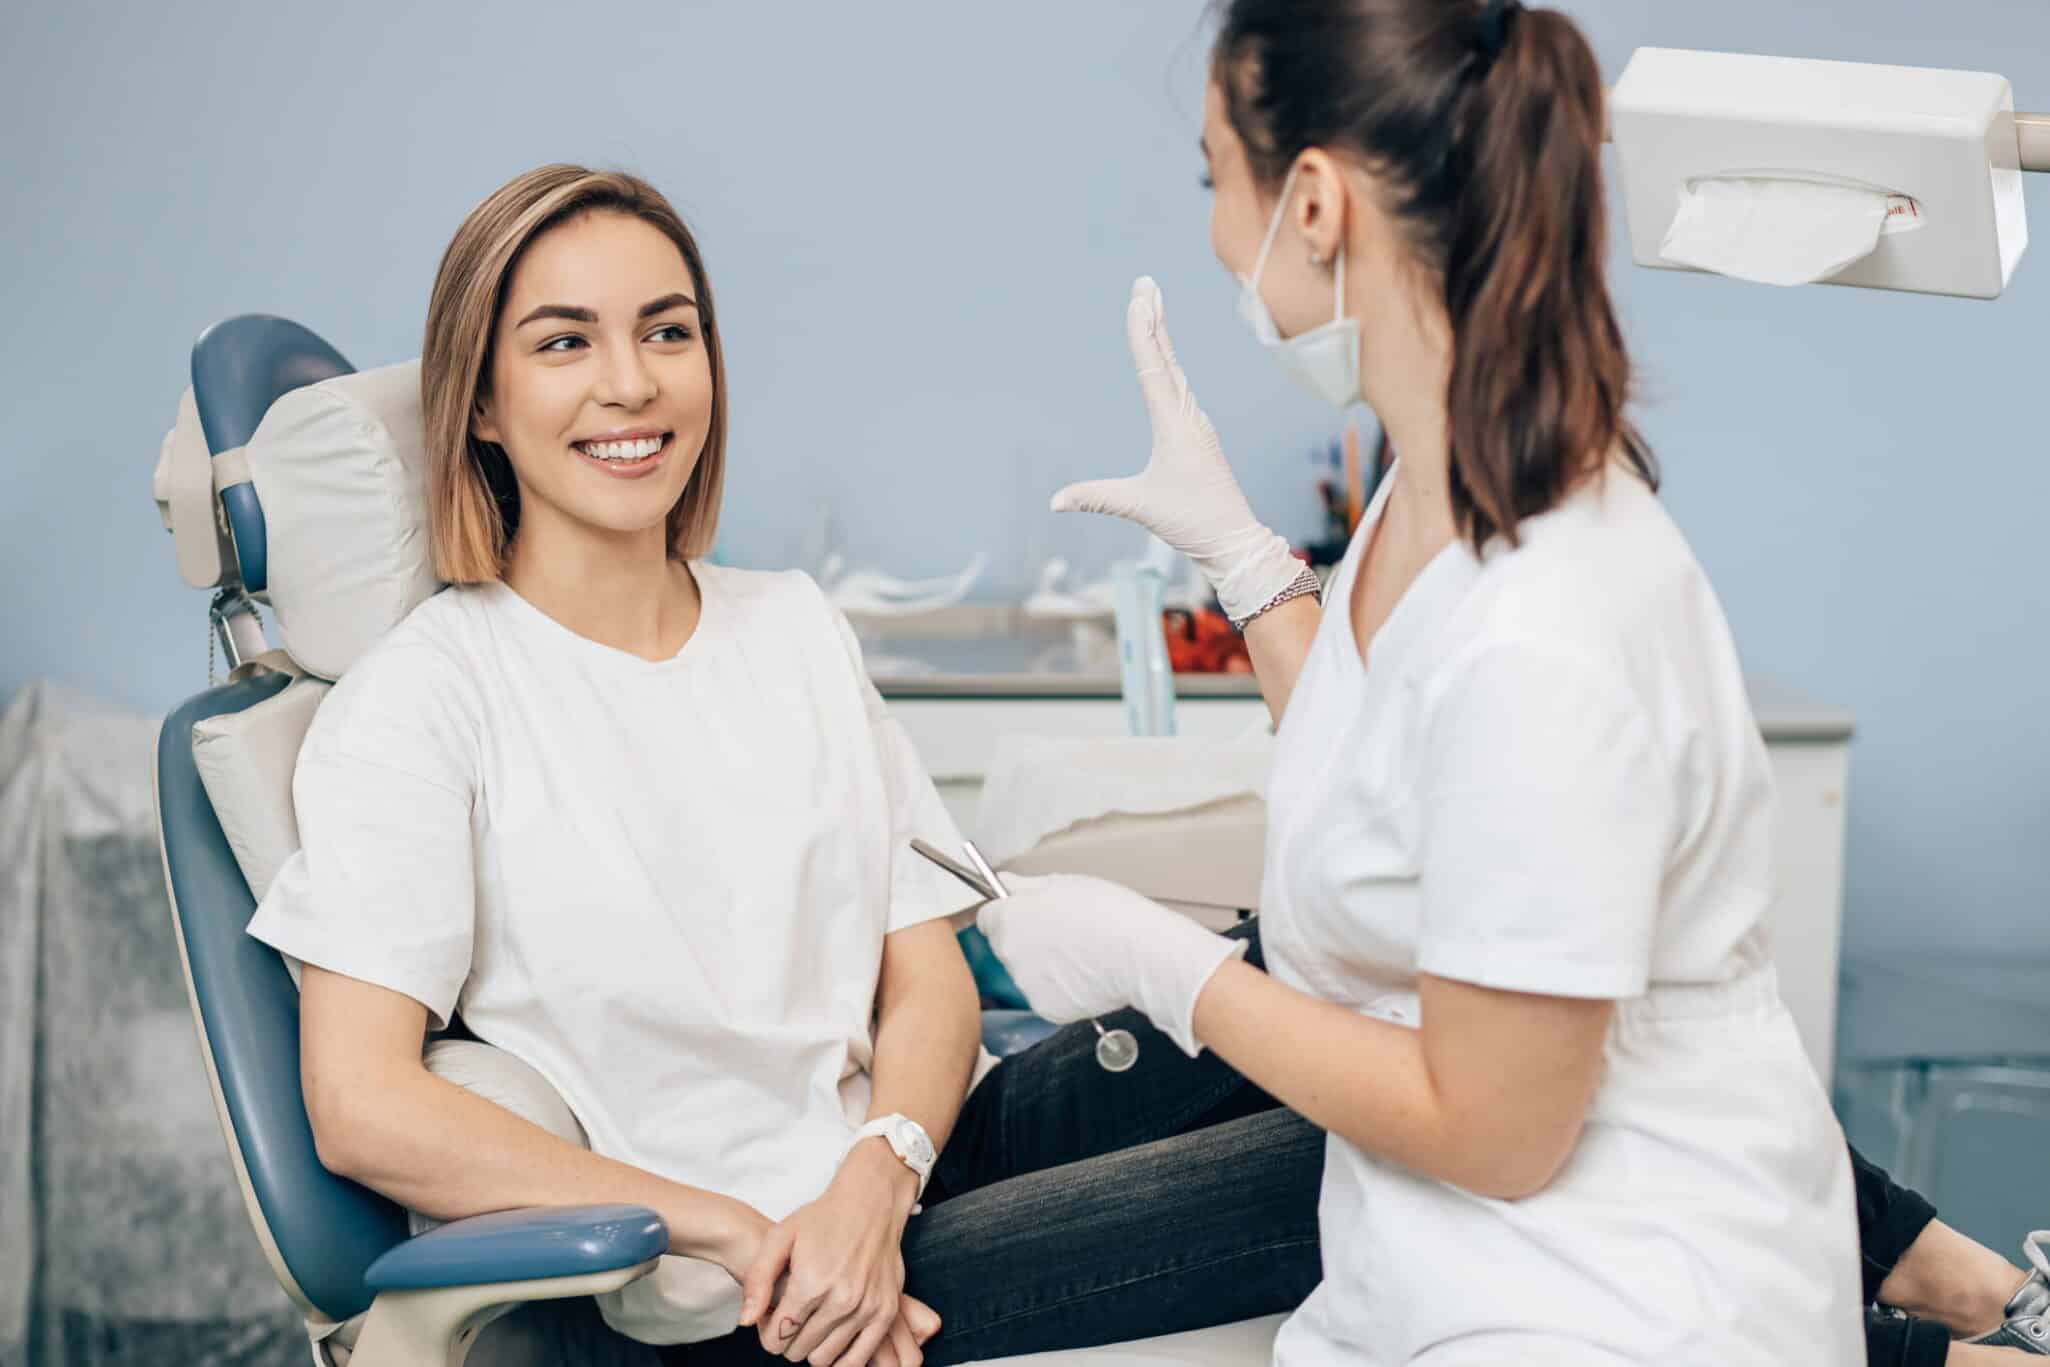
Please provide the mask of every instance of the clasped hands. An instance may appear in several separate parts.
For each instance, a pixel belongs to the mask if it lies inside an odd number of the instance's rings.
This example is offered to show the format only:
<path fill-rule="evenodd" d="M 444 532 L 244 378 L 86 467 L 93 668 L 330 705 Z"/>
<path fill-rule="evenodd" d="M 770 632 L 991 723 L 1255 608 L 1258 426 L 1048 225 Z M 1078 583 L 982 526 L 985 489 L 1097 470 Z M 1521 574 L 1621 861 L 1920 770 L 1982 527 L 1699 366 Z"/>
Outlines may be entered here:
<path fill-rule="evenodd" d="M 918 1181 L 881 1139 L 869 1138 L 850 1151 L 825 1193 L 777 1223 L 756 1212 L 728 1257 L 720 1259 L 742 1284 L 741 1327 L 755 1327 L 765 1352 L 814 1367 L 921 1367 L 923 1345 L 940 1330 L 939 1315 L 904 1291 L 903 1233 L 918 1192 Z"/>

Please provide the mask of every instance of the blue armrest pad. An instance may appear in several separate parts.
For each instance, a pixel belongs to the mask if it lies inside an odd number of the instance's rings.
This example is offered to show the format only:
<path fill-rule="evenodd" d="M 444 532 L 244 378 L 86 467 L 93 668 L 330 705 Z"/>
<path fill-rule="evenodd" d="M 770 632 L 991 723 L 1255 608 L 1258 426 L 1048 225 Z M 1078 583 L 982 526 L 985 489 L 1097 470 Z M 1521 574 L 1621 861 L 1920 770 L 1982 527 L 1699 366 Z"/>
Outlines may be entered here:
<path fill-rule="evenodd" d="M 1056 1031 L 1058 1026 L 1023 1010 L 984 1010 L 981 1019 L 981 1031 L 984 1047 L 999 1058 L 1009 1056 L 1032 1046 Z"/>
<path fill-rule="evenodd" d="M 669 1237 L 663 1220 L 649 1209 L 628 1204 L 509 1210 L 453 1221 L 393 1247 L 373 1262 L 365 1274 L 365 1284 L 373 1291 L 425 1289 L 584 1275 L 633 1267 L 666 1251 Z"/>

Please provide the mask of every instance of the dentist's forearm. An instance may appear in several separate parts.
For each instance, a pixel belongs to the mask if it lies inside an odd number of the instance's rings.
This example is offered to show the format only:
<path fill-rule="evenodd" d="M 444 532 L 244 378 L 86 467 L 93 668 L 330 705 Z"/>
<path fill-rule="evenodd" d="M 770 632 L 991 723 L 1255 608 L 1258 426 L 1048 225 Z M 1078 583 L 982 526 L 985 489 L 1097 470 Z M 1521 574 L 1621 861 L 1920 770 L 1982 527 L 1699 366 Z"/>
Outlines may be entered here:
<path fill-rule="evenodd" d="M 1593 1049 L 1594 1064 L 1548 1071 L 1532 1064 L 1532 1084 L 1513 1083 L 1461 1059 L 1471 1055 L 1474 1036 L 1457 1018 L 1461 1008 L 1443 1002 L 1437 1038 L 1301 993 L 1242 961 L 1231 959 L 1214 972 L 1197 1001 L 1193 1022 L 1198 1039 L 1248 1079 L 1321 1128 L 1379 1157 L 1484 1196 L 1513 1201 L 1534 1194 L 1552 1181 L 1577 1141 L 1608 1016 L 1607 1003 L 1528 1002 L 1534 1010 L 1525 1045 L 1542 1056 L 1556 1037 L 1560 1055 L 1575 1059 Z M 1568 1013 L 1575 1023 L 1562 1027 L 1553 1014 Z"/>
<path fill-rule="evenodd" d="M 1298 992 L 1241 960 L 1222 963 L 1197 1000 L 1193 1023 L 1198 1039 L 1237 1071 L 1320 1128 L 1422 1171 L 1445 1159 L 1448 1139 L 1416 1031 L 1359 1015 L 1345 1007 Z"/>
<path fill-rule="evenodd" d="M 1317 600 L 1307 596 L 1288 601 L 1251 621 L 1243 631 L 1249 654 L 1273 723 L 1279 725 L 1322 618 Z"/>

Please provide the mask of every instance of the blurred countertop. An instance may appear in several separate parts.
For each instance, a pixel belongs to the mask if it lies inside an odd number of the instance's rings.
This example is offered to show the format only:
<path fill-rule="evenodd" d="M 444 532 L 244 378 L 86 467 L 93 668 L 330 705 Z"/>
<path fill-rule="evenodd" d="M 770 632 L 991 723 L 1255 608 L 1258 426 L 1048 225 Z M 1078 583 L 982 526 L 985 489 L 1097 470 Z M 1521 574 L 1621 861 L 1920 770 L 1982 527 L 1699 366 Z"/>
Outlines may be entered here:
<path fill-rule="evenodd" d="M 1071 624 L 1027 617 L 1016 605 L 966 603 L 909 619 L 854 617 L 872 678 L 886 699 L 979 701 L 1034 700 L 1117 700 L 1122 695 L 1108 618 L 1083 627 L 1084 644 Z M 1748 676 L 1746 685 L 1765 740 L 1776 743 L 1841 742 L 1854 733 L 1853 715 L 1769 678 Z M 1258 699 L 1259 687 L 1252 674 L 1176 674 L 1176 699 L 1190 702 Z"/>

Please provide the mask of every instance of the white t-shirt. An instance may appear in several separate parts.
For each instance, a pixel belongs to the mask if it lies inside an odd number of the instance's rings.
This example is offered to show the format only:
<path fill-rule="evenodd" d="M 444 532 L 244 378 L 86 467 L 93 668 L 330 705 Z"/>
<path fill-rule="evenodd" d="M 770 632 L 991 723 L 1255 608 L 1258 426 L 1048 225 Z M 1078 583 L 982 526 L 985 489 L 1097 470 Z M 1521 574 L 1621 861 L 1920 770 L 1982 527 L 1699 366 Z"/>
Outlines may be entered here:
<path fill-rule="evenodd" d="M 501 584 L 447 589 L 423 604 L 342 678 L 317 712 L 297 765 L 293 792 L 302 841 L 250 923 L 250 933 L 293 958 L 409 995 L 426 1006 L 437 1029 L 458 1009 L 471 1031 L 536 1067 L 570 1104 L 596 1151 L 685 1183 L 738 1197 L 778 1220 L 825 1189 L 868 1109 L 873 1010 L 884 935 L 957 911 L 969 897 L 907 849 L 913 834 L 952 848 L 960 837 L 908 741 L 865 676 L 853 633 L 808 577 L 695 564 L 704 607 L 698 628 L 676 657 L 653 663 L 574 634 Z"/>
<path fill-rule="evenodd" d="M 1320 1211 L 1326 1281 L 1280 1336 L 1280 1364 L 1524 1361 L 1720 1363 L 1845 1361 L 1861 1341 L 1855 1230 L 1845 1144 L 1774 986 L 1763 922 L 1774 895 L 1773 784 L 1731 636 L 1705 574 L 1645 483 L 1617 469 L 1521 526 L 1521 546 L 1452 544 L 1425 567 L 1360 658 L 1349 610 L 1358 564 L 1400 471 L 1381 490 L 1331 583 L 1325 615 L 1277 735 L 1262 904 L 1263 946 L 1270 971 L 1294 987 L 1409 1028 L 1420 1024 L 1419 973 L 1524 993 L 1618 1000 L 1601 1083 L 1572 1158 L 1546 1191 L 1523 1202 L 1496 1202 L 1399 1168 L 1332 1136 Z"/>

